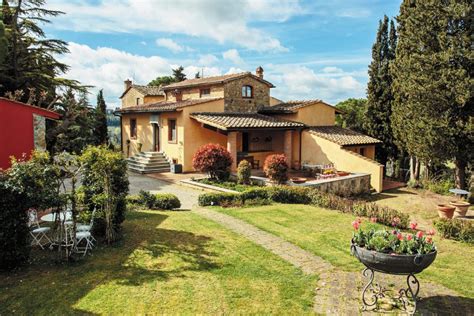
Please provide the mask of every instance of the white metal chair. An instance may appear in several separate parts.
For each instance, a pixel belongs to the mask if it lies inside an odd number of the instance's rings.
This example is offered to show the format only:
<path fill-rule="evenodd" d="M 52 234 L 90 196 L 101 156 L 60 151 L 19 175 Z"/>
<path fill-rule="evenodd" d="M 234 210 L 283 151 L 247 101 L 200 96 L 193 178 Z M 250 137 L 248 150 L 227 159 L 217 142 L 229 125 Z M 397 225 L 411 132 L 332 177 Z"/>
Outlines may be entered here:
<path fill-rule="evenodd" d="M 52 242 L 48 235 L 46 234 L 50 232 L 50 227 L 41 227 L 38 220 L 37 211 L 31 208 L 28 212 L 28 216 L 29 220 L 28 225 L 30 228 L 30 234 L 32 238 L 31 246 L 38 245 L 43 249 L 44 249 L 44 245 L 51 244 Z M 45 242 L 42 241 L 44 240 Z"/>
<path fill-rule="evenodd" d="M 86 231 L 78 231 L 75 236 L 76 240 L 75 247 L 75 251 L 78 253 L 83 253 L 83 257 L 90 250 L 92 249 L 93 245 L 92 236 L 90 232 Z M 81 243 L 85 244 L 81 247 L 80 245 Z"/>
<path fill-rule="evenodd" d="M 92 235 L 92 230 L 95 216 L 96 212 L 96 208 L 94 208 L 94 209 L 92 212 L 90 222 L 89 224 L 79 224 L 76 226 L 76 230 L 78 233 L 83 232 L 87 232 L 91 233 L 91 237 L 92 243 L 93 245 L 96 241 L 96 240 Z"/>

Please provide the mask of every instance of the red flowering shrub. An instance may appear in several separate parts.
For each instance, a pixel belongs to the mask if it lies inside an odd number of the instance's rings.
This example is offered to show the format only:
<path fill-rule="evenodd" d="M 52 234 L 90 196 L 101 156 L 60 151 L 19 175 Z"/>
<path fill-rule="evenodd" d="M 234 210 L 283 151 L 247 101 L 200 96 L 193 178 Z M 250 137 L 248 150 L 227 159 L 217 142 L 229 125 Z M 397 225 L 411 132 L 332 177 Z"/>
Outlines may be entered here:
<path fill-rule="evenodd" d="M 193 160 L 193 168 L 198 171 L 207 173 L 211 179 L 226 180 L 230 177 L 230 168 L 232 164 L 232 158 L 230 153 L 222 146 L 218 144 L 208 144 L 199 148 L 194 155 Z"/>
<path fill-rule="evenodd" d="M 264 165 L 264 171 L 267 177 L 274 182 L 281 184 L 285 183 L 288 179 L 287 173 L 288 171 L 288 165 L 286 161 L 286 156 L 283 154 L 277 154 L 273 155 L 269 155 L 265 160 Z"/>

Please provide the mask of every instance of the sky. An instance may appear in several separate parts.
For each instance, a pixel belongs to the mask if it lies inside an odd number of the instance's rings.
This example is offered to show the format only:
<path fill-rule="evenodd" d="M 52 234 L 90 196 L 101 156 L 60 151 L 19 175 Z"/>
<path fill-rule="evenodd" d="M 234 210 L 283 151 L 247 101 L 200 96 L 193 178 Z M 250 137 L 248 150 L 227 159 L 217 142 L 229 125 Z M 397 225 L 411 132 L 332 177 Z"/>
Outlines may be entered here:
<path fill-rule="evenodd" d="M 197 72 L 203 72 L 204 77 L 246 71 L 254 72 L 258 66 L 264 67 L 264 78 L 277 86 L 271 90 L 271 95 L 282 100 L 321 99 L 333 105 L 348 98 L 365 98 L 368 77 L 367 71 L 371 58 L 371 48 L 374 41 L 379 21 L 384 14 L 393 17 L 397 16 L 401 0 L 306 0 L 296 1 L 256 0 L 48 0 L 45 8 L 60 10 L 66 14 L 52 19 L 44 28 L 48 37 L 61 39 L 68 42 L 70 53 L 58 58 L 71 67 L 65 77 L 79 80 L 83 84 L 92 86 L 90 100 L 95 105 L 95 94 L 102 88 L 109 108 L 119 107 L 125 79 L 130 79 L 137 84 L 146 84 L 158 76 L 171 75 L 171 69 L 182 65 L 188 78 L 193 78 Z"/>

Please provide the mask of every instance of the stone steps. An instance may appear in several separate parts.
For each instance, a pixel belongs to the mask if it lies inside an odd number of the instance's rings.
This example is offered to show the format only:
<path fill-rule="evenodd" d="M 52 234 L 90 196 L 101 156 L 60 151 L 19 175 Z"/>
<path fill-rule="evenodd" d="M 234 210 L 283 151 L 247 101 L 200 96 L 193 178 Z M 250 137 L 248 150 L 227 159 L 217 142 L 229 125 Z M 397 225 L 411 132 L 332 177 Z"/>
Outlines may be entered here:
<path fill-rule="evenodd" d="M 147 173 L 151 173 L 170 172 L 171 166 L 164 153 L 160 152 L 141 152 L 136 155 L 127 159 L 128 167 L 130 171 L 140 173 L 142 174 Z"/>

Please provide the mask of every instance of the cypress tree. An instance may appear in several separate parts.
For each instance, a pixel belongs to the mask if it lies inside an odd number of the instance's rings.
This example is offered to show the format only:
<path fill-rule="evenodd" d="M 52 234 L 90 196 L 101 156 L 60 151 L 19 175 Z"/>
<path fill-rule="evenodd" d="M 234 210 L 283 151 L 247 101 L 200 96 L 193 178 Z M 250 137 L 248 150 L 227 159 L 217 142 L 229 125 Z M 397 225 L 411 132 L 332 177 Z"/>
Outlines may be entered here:
<path fill-rule="evenodd" d="M 183 81 L 186 80 L 186 76 L 183 71 L 184 71 L 184 68 L 181 66 L 175 69 L 172 69 L 174 81 L 177 82 Z"/>
<path fill-rule="evenodd" d="M 389 64 L 393 59 L 397 40 L 394 23 L 390 20 L 390 36 L 389 33 L 389 19 L 385 15 L 383 20 L 379 22 L 379 26 L 375 42 L 372 48 L 372 61 L 369 67 L 369 79 L 367 91 L 367 105 L 366 118 L 364 126 L 367 133 L 383 142 L 376 152 L 376 159 L 385 166 L 388 159 L 396 157 L 398 151 L 394 141 L 390 121 L 392 110 L 392 104 L 393 98 L 391 88 L 392 80 L 389 69 Z"/>
<path fill-rule="evenodd" d="M 398 41 L 395 60 L 391 68 L 393 79 L 394 102 L 393 106 L 392 125 L 396 139 L 410 154 L 417 157 L 428 166 L 452 160 L 456 163 L 456 187 L 465 188 L 465 175 L 467 163 L 473 159 L 473 124 L 472 120 L 474 108 L 472 96 L 473 52 L 471 47 L 472 27 L 472 4 L 470 0 L 432 1 L 420 0 L 403 0 L 398 18 Z"/>
<path fill-rule="evenodd" d="M 97 96 L 97 104 L 95 112 L 95 135 L 97 139 L 97 144 L 107 144 L 108 140 L 107 117 L 106 108 L 106 104 L 103 95 L 103 90 L 100 90 Z"/>
<path fill-rule="evenodd" d="M 35 99 L 41 99 L 40 94 L 47 94 L 46 102 L 54 100 L 57 87 L 72 87 L 76 89 L 85 89 L 76 81 L 59 77 L 68 70 L 68 66 L 56 59 L 58 55 L 68 53 L 67 43 L 61 40 L 53 39 L 48 39 L 40 26 L 40 23 L 49 23 L 48 18 L 63 14 L 63 12 L 45 9 L 45 0 L 22 0 L 14 1 L 2 0 L 2 21 L 6 30 L 7 50 L 3 63 L 0 63 L 0 96 L 4 96 L 6 92 L 14 93 L 19 90 L 23 91 L 20 100 L 24 102 L 31 98 L 31 91 L 35 92 Z"/>

